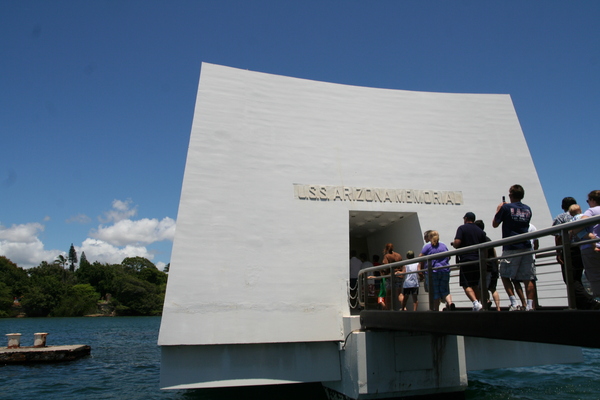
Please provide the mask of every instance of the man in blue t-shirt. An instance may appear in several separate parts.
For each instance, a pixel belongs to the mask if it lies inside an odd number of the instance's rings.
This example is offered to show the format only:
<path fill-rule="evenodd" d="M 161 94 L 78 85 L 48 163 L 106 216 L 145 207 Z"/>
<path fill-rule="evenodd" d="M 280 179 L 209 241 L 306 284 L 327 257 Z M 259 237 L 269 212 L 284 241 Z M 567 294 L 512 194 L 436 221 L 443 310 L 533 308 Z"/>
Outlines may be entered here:
<path fill-rule="evenodd" d="M 533 306 L 535 295 L 535 288 L 534 284 L 535 276 L 535 270 L 533 254 L 521 255 L 516 255 L 524 252 L 531 251 L 531 243 L 528 239 L 524 241 L 503 246 L 502 258 L 500 265 L 500 275 L 506 291 L 511 302 L 510 311 L 516 310 L 518 304 L 515 295 L 513 284 L 511 280 L 523 281 L 525 286 L 527 299 L 527 311 L 533 310 Z M 502 232 L 503 238 L 511 237 L 528 232 L 532 214 L 531 208 L 520 201 L 524 198 L 524 188 L 520 185 L 512 185 L 509 190 L 509 195 L 510 203 L 503 202 L 498 205 L 492 224 L 495 229 L 502 224 Z"/>

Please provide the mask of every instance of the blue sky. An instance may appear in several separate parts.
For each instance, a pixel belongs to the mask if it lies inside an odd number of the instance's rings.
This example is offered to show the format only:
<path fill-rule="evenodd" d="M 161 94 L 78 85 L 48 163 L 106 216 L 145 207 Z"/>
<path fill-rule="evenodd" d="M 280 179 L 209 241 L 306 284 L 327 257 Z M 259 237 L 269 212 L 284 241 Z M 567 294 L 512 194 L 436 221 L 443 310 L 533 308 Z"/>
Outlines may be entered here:
<path fill-rule="evenodd" d="M 201 63 L 206 62 L 280 75 L 360 86 L 422 91 L 466 93 L 510 93 L 553 216 L 560 212 L 560 200 L 569 194 L 585 205 L 586 193 L 600 186 L 595 172 L 599 156 L 596 141 L 600 125 L 600 2 L 594 1 L 298 1 L 22 1 L 0 0 L 0 133 L 3 145 L 0 160 L 0 253 L 25 268 L 68 252 L 71 243 L 91 261 L 118 263 L 125 257 L 139 255 L 150 259 L 160 267 L 169 262 Z M 490 154 L 490 168 L 502 168 L 502 154 Z"/>

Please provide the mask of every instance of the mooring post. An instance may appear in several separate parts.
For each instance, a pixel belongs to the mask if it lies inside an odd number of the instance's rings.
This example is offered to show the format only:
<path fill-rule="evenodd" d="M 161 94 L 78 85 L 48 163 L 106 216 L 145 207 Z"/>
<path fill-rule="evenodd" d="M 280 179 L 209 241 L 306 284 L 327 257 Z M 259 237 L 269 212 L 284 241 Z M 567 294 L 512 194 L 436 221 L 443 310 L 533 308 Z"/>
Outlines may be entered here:
<path fill-rule="evenodd" d="M 20 346 L 20 341 L 21 333 L 9 333 L 11 334 L 6 334 L 6 335 L 8 339 L 8 348 L 19 348 Z"/>
<path fill-rule="evenodd" d="M 46 338 L 48 334 L 49 333 L 34 333 L 34 347 L 46 347 Z"/>

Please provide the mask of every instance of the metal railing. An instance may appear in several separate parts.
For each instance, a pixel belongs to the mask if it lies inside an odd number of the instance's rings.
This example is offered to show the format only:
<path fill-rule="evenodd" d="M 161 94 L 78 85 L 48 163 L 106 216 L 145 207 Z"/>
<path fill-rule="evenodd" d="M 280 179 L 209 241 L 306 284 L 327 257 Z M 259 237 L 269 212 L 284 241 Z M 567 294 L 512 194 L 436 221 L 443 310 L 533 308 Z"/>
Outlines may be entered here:
<path fill-rule="evenodd" d="M 600 223 L 600 216 L 596 216 L 562 224 L 515 236 L 439 253 L 405 260 L 398 262 L 371 267 L 363 269 L 359 272 L 357 293 L 359 306 L 365 308 L 368 287 L 367 280 L 369 276 L 373 276 L 377 272 L 381 274 L 375 279 L 385 278 L 390 280 L 389 286 L 392 290 L 392 296 L 397 281 L 403 281 L 403 276 L 409 273 L 398 273 L 394 271 L 408 264 L 421 263 L 426 266 L 425 270 L 411 273 L 427 273 L 430 277 L 435 269 L 431 267 L 433 260 L 460 255 L 477 251 L 479 255 L 479 260 L 453 264 L 438 268 L 449 268 L 454 271 L 463 265 L 478 263 L 480 271 L 480 297 L 482 304 L 486 304 L 488 300 L 488 292 L 486 283 L 487 265 L 488 261 L 510 258 L 506 256 L 488 257 L 488 250 L 498 247 L 541 238 L 547 236 L 561 236 L 562 244 L 514 254 L 512 257 L 534 254 L 539 258 L 556 256 L 558 251 L 562 252 L 565 270 L 564 275 L 567 291 L 568 309 L 575 309 L 575 294 L 572 270 L 571 247 L 598 242 L 600 239 L 594 239 L 571 242 L 569 231 L 594 225 Z M 433 310 L 434 305 L 433 292 L 430 287 L 429 293 L 429 309 Z M 389 270 L 385 275 L 380 273 Z"/>

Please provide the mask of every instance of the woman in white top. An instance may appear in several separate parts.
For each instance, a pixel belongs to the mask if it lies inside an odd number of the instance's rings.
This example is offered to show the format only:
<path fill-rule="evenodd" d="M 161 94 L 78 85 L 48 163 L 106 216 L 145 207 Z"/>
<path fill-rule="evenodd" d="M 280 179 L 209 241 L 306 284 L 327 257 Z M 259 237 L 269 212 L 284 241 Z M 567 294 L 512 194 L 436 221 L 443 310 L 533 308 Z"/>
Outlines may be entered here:
<path fill-rule="evenodd" d="M 405 312 L 409 296 L 412 295 L 413 301 L 413 310 L 417 312 L 418 302 L 418 298 L 420 269 L 420 263 L 413 263 L 403 266 L 401 273 L 405 273 L 404 278 L 403 290 L 399 295 L 399 301 L 401 304 L 401 310 Z M 410 259 L 414 258 L 414 251 L 409 251 L 406 256 Z"/>

